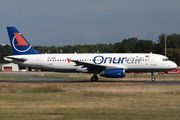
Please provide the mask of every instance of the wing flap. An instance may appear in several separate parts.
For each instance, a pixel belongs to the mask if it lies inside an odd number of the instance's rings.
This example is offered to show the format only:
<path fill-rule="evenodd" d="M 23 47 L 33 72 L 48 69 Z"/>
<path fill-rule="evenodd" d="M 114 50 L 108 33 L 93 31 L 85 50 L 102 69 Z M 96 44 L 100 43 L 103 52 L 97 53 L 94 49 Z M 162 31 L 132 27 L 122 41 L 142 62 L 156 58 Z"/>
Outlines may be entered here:
<path fill-rule="evenodd" d="M 76 65 L 74 66 L 83 66 L 80 68 L 87 68 L 88 72 L 93 73 L 91 72 L 96 71 L 100 72 L 106 69 L 108 67 L 104 66 L 95 64 L 87 62 L 84 62 L 75 60 L 71 60 L 72 63 L 73 61 Z"/>

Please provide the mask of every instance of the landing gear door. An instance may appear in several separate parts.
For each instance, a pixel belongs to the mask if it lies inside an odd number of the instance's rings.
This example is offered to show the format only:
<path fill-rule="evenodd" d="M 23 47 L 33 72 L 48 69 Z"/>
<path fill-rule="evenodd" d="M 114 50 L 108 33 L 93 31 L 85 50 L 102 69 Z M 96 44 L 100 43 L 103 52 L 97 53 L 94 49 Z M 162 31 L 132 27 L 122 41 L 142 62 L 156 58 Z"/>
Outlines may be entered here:
<path fill-rule="evenodd" d="M 42 66 L 42 56 L 37 56 L 36 61 L 36 66 Z"/>
<path fill-rule="evenodd" d="M 151 66 L 156 66 L 157 65 L 156 62 L 156 55 L 151 55 Z"/>

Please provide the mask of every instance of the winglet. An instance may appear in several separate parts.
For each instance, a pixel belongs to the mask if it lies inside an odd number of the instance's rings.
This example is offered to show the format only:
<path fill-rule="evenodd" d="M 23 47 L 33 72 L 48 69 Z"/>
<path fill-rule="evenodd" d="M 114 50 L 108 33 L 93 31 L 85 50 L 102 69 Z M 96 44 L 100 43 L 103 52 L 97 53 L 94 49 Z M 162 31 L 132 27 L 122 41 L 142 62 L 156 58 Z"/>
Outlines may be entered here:
<path fill-rule="evenodd" d="M 71 59 L 67 58 L 69 64 L 72 60 Z"/>

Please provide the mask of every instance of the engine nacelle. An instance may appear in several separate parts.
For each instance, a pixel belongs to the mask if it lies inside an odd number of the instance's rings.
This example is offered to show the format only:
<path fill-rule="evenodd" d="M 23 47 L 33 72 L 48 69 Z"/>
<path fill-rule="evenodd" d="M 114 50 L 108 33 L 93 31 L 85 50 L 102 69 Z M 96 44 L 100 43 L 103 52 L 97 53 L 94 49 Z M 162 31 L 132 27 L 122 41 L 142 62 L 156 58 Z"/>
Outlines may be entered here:
<path fill-rule="evenodd" d="M 110 69 L 107 69 L 101 72 L 100 75 L 100 76 L 112 78 L 121 78 L 125 77 L 125 70 L 122 68 L 114 68 Z"/>

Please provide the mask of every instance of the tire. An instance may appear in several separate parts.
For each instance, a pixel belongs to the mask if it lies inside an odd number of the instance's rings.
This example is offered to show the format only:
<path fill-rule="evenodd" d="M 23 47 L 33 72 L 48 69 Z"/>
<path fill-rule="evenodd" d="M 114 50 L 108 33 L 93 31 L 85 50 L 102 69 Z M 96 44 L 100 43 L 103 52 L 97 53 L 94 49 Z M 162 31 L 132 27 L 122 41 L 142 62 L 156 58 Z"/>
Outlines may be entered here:
<path fill-rule="evenodd" d="M 92 76 L 91 79 L 92 83 L 93 82 L 98 80 L 98 77 L 96 76 Z"/>
<path fill-rule="evenodd" d="M 94 76 L 93 77 L 92 75 L 91 80 L 93 83 L 96 79 L 96 77 Z"/>
<path fill-rule="evenodd" d="M 155 78 L 152 78 L 152 82 L 155 82 Z"/>
<path fill-rule="evenodd" d="M 96 76 L 95 75 L 96 79 L 95 81 L 98 81 L 98 77 Z"/>

